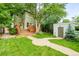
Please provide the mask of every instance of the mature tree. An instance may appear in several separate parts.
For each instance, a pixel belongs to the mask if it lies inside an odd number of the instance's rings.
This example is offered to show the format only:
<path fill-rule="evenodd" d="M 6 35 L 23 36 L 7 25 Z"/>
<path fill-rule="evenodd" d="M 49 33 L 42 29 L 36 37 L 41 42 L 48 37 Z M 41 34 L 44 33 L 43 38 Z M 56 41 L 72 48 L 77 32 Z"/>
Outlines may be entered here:
<path fill-rule="evenodd" d="M 43 16 L 44 14 L 43 18 L 44 22 L 43 23 L 43 27 L 44 25 L 43 30 L 44 28 L 45 26 L 45 31 L 47 28 L 47 31 L 53 31 L 53 24 L 56 23 L 61 20 L 61 18 L 65 17 L 66 16 L 65 5 L 66 4 L 62 4 L 54 3 L 56 4 L 52 3 L 54 4 L 47 4 L 47 7 L 46 5 L 44 9 L 43 7 Z"/>
<path fill-rule="evenodd" d="M 33 14 L 35 11 L 36 10 L 32 8 L 36 8 L 33 6 L 36 4 L 29 4 L 31 3 L 27 4 L 19 4 L 21 3 L 18 4 L 14 3 L 16 4 L 12 3 L 10 4 L 6 3 L 8 4 L 0 4 L 0 13 L 1 11 L 0 16 L 0 24 L 7 25 L 7 26 L 12 24 L 14 22 L 16 24 L 21 24 L 22 20 L 23 22 L 24 17 L 24 13 L 27 12 L 31 14 Z M 13 19 L 14 17 L 14 21 Z M 33 9 L 33 10 L 32 11 L 32 9 Z"/>
<path fill-rule="evenodd" d="M 5 4 L 0 4 L 0 30 L 3 30 L 4 33 L 4 27 L 10 25 L 11 21 L 10 22 L 11 19 L 10 12 L 9 8 L 8 10 Z"/>
<path fill-rule="evenodd" d="M 75 38 L 76 36 L 74 31 L 71 25 L 70 23 L 66 33 L 65 38 L 69 40 L 75 40 Z"/>
<path fill-rule="evenodd" d="M 43 21 L 45 21 L 44 23 L 47 21 L 48 18 L 52 17 L 52 20 L 49 21 L 53 24 L 54 23 L 58 22 L 62 18 L 66 15 L 66 12 L 65 12 L 65 7 L 64 8 L 65 4 L 59 4 L 57 3 L 55 4 L 53 3 L 53 4 L 35 4 L 35 3 L 29 3 L 29 4 L 26 4 L 24 3 L 24 4 L 21 4 L 19 3 L 19 4 L 16 4 L 16 3 L 15 4 L 2 4 L 0 5 L 1 15 L 0 16 L 2 20 L 2 22 L 4 22 L 2 18 L 6 19 L 7 20 L 8 19 L 8 20 L 11 20 L 11 22 L 13 17 L 16 18 L 14 19 L 16 23 L 17 18 L 19 18 L 19 21 L 22 21 L 23 20 L 24 13 L 27 12 L 32 15 L 32 17 L 36 20 L 36 28 L 37 28 L 36 32 L 39 32 L 40 31 L 40 27 Z M 5 21 L 5 24 L 6 24 L 6 21 Z M 3 15 L 5 15 L 5 17 Z M 9 22 L 11 23 L 10 21 Z M 9 24 L 7 23 L 7 24 Z M 7 21 L 8 22 L 8 21 Z M 17 22 L 18 23 L 18 22 Z M 3 23 L 4 24 L 4 23 Z M 19 24 L 20 24 L 20 23 Z"/>
<path fill-rule="evenodd" d="M 66 16 L 65 5 L 66 4 L 57 4 L 59 3 L 53 4 L 55 3 L 49 4 L 42 4 L 38 3 L 40 4 L 36 4 L 36 7 L 38 7 L 38 9 L 36 9 L 36 13 L 34 15 L 35 20 L 36 18 L 36 22 L 37 26 L 36 24 L 37 31 L 35 32 L 39 32 L 41 28 L 40 27 L 43 22 L 43 25 L 47 26 L 48 25 L 44 25 L 48 22 L 46 21 L 50 21 L 52 23 L 48 23 L 49 24 L 53 23 L 52 24 L 57 22 L 62 18 L 65 16 Z M 52 18 L 48 20 L 48 18 L 50 18 L 51 16 Z"/>
<path fill-rule="evenodd" d="M 0 24 L 4 24 L 5 26 L 10 23 L 11 16 L 10 15 L 10 10 L 6 8 L 8 7 L 5 6 L 5 4 L 0 4 Z"/>
<path fill-rule="evenodd" d="M 77 17 L 73 17 L 73 18 L 77 25 L 78 23 L 79 25 L 79 16 L 75 16 Z"/>

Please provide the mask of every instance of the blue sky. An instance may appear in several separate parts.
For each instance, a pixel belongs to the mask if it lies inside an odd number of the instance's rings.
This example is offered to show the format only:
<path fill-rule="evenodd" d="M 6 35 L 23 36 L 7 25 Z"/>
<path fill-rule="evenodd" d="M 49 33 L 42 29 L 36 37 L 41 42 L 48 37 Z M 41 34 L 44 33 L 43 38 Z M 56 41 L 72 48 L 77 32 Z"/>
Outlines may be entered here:
<path fill-rule="evenodd" d="M 79 3 L 70 3 L 66 5 L 67 17 L 65 18 L 72 19 L 72 17 L 77 16 L 79 16 Z"/>

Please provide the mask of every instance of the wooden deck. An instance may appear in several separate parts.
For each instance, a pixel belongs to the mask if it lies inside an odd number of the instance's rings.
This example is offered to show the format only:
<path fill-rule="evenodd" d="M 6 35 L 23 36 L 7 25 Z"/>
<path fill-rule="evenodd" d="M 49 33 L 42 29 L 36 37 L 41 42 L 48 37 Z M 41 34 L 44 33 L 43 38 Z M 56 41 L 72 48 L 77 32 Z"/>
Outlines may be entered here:
<path fill-rule="evenodd" d="M 22 30 L 20 33 L 20 35 L 26 35 L 31 36 L 36 33 L 30 32 L 27 30 Z"/>

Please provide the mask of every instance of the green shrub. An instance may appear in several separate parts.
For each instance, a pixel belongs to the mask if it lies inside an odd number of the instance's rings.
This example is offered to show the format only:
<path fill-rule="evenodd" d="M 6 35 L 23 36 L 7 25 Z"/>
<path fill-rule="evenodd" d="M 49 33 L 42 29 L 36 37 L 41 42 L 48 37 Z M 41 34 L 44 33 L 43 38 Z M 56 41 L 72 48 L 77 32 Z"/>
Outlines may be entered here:
<path fill-rule="evenodd" d="M 77 36 L 76 39 L 76 41 L 79 41 L 79 36 Z"/>
<path fill-rule="evenodd" d="M 16 28 L 9 28 L 9 34 L 13 35 L 17 34 Z"/>
<path fill-rule="evenodd" d="M 75 29 L 77 31 L 79 31 L 79 26 L 76 26 Z"/>
<path fill-rule="evenodd" d="M 76 41 L 79 41 L 79 32 L 77 30 L 76 37 Z"/>
<path fill-rule="evenodd" d="M 70 24 L 69 25 L 68 29 L 66 33 L 65 39 L 71 40 L 75 40 L 76 35 L 75 34 L 74 30 L 72 30 L 72 28 Z"/>

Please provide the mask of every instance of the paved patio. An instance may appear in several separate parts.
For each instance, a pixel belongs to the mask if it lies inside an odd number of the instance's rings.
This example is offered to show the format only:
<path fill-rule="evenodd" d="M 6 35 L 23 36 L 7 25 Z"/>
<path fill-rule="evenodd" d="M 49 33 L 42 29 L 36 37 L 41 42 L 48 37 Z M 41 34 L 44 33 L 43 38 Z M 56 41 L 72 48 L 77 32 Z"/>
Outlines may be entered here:
<path fill-rule="evenodd" d="M 0 37 L 2 38 L 11 38 L 19 36 L 31 36 L 35 33 L 30 32 L 25 29 L 26 30 L 22 30 L 18 35 L 16 35 L 4 34 Z"/>
<path fill-rule="evenodd" d="M 15 35 L 14 35 L 4 34 L 0 37 L 3 38 L 13 38 L 17 36 Z"/>
<path fill-rule="evenodd" d="M 21 35 L 27 36 L 31 36 L 35 33 L 32 32 L 29 32 L 29 31 L 25 29 L 26 30 L 22 30 L 20 34 Z"/>

